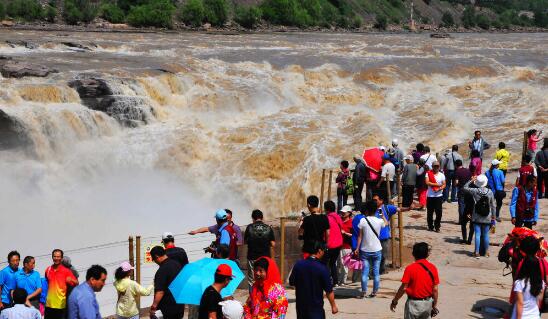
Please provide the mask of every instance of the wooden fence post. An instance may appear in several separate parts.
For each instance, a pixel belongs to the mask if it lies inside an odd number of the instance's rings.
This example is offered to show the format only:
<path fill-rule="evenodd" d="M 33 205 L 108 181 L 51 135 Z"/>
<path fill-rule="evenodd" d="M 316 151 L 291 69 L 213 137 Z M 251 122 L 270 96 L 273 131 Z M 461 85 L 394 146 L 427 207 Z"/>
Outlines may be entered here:
<path fill-rule="evenodd" d="M 391 229 L 391 237 L 390 241 L 391 247 L 391 267 L 395 269 L 395 239 L 394 241 L 395 234 L 393 218 L 390 217 L 390 221 L 389 221 Z M 387 200 L 387 204 L 391 204 L 392 203 L 391 196 L 391 189 L 389 179 L 389 174 L 387 173 L 385 177 L 386 187 Z"/>
<path fill-rule="evenodd" d="M 402 204 L 402 194 L 401 175 L 398 174 L 396 178 L 397 182 L 398 196 L 397 200 L 398 214 L 398 219 L 399 241 L 399 267 L 403 267 L 403 242 L 404 238 L 403 233 L 403 215 L 401 210 Z"/>
<path fill-rule="evenodd" d="M 528 132 L 524 131 L 523 143 L 522 150 L 522 159 L 524 158 L 527 153 L 528 143 L 528 138 L 527 133 Z"/>
<path fill-rule="evenodd" d="M 329 170 L 329 177 L 328 186 L 328 190 L 327 194 L 328 192 L 327 200 L 331 200 L 331 196 L 332 180 L 332 175 L 333 171 L 331 170 Z"/>
<path fill-rule="evenodd" d="M 324 193 L 325 175 L 325 169 L 322 169 L 321 187 L 320 200 L 319 206 L 320 213 L 323 212 L 323 197 Z"/>
<path fill-rule="evenodd" d="M 280 272 L 282 283 L 283 285 L 285 282 L 285 235 L 286 237 L 285 230 L 285 224 L 286 222 L 285 217 L 280 217 Z"/>
<path fill-rule="evenodd" d="M 133 236 L 129 236 L 128 240 L 129 244 L 129 257 L 128 255 L 129 263 L 133 266 L 135 266 L 134 255 L 134 240 Z M 133 281 L 134 279 L 134 275 L 132 272 L 131 276 L 130 276 Z"/>
<path fill-rule="evenodd" d="M 141 282 L 141 236 L 136 236 L 136 259 L 135 264 L 136 262 L 135 268 L 136 278 L 136 282 L 140 284 Z M 140 294 L 136 301 L 137 307 L 140 311 Z"/>

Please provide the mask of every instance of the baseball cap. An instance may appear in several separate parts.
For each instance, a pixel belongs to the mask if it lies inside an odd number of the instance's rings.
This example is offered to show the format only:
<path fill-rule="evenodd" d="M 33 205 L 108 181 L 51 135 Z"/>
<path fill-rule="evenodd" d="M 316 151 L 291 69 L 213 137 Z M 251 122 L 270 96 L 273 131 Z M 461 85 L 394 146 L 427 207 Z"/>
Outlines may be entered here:
<path fill-rule="evenodd" d="M 227 219 L 227 214 L 225 210 L 223 209 L 221 209 L 217 211 L 215 215 L 215 218 L 219 220 L 223 220 Z"/>
<path fill-rule="evenodd" d="M 235 277 L 232 274 L 232 270 L 230 266 L 226 264 L 222 264 L 220 265 L 219 265 L 216 271 L 216 274 L 233 278 Z"/>
<path fill-rule="evenodd" d="M 382 146 L 379 146 L 378 149 L 384 151 L 386 151 L 386 147 Z"/>
<path fill-rule="evenodd" d="M 414 161 L 414 159 L 412 155 L 407 155 L 403 158 L 406 160 Z"/>
<path fill-rule="evenodd" d="M 123 271 L 126 272 L 134 269 L 134 267 L 127 261 L 125 261 L 121 263 L 120 266 Z"/>
<path fill-rule="evenodd" d="M 493 159 L 491 163 L 491 164 L 495 166 L 501 164 L 501 162 L 499 160 L 495 159 Z"/>
<path fill-rule="evenodd" d="M 244 310 L 242 305 L 239 301 L 235 300 L 226 300 L 218 303 L 222 307 L 222 311 L 224 318 L 231 319 L 242 319 Z"/>
<path fill-rule="evenodd" d="M 351 212 L 353 211 L 351 206 L 347 205 L 346 205 L 342 207 L 341 212 Z"/>
<path fill-rule="evenodd" d="M 174 237 L 174 235 L 170 232 L 164 232 L 162 235 L 162 240 L 169 239 L 173 239 Z"/>

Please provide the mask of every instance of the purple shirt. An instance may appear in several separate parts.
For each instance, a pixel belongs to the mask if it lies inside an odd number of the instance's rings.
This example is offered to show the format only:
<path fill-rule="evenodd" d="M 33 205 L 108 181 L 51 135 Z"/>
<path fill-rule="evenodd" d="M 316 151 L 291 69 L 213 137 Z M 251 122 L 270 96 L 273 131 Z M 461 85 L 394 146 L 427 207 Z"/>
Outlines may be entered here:
<path fill-rule="evenodd" d="M 458 187 L 462 187 L 471 179 L 472 175 L 471 171 L 468 168 L 460 167 L 456 170 L 455 175 L 455 179 L 458 181 L 457 186 Z"/>
<path fill-rule="evenodd" d="M 243 245 L 244 243 L 242 233 L 240 227 L 233 223 L 232 226 L 235 232 L 237 241 L 237 245 Z M 213 234 L 215 234 L 218 232 L 219 228 L 220 227 L 216 224 L 208 227 L 208 231 Z"/>

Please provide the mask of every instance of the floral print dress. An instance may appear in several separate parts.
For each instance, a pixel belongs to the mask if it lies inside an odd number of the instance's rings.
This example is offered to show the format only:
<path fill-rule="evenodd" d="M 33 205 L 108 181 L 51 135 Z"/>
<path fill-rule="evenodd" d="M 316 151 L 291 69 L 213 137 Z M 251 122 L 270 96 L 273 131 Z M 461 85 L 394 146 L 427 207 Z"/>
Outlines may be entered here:
<path fill-rule="evenodd" d="M 271 287 L 266 295 L 262 292 L 262 289 L 256 289 L 254 288 L 247 301 L 244 306 L 244 319 L 285 319 L 288 306 L 287 296 L 284 288 L 279 284 L 277 283 L 271 286 Z"/>

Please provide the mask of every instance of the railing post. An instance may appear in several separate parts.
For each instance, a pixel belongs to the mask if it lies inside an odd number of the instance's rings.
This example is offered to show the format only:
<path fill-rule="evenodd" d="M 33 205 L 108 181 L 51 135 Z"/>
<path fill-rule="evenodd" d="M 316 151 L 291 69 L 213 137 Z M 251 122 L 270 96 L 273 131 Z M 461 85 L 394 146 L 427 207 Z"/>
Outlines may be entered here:
<path fill-rule="evenodd" d="M 528 132 L 524 131 L 523 143 L 522 150 L 522 159 L 524 158 L 527 153 L 528 143 L 528 138 L 527 133 Z"/>
<path fill-rule="evenodd" d="M 141 282 L 141 236 L 136 236 L 136 264 L 135 268 L 136 278 L 136 282 L 140 284 Z M 140 311 L 140 294 L 136 301 L 137 305 L 137 307 Z"/>
<path fill-rule="evenodd" d="M 129 236 L 128 240 L 129 244 L 129 257 L 128 255 L 129 263 L 133 266 L 135 266 L 134 255 L 134 240 L 133 236 Z M 132 272 L 131 276 L 131 279 L 134 280 L 134 274 Z"/>
<path fill-rule="evenodd" d="M 323 201 L 325 178 L 325 169 L 322 169 L 321 187 L 320 195 L 320 199 L 319 208 L 320 212 L 323 212 Z"/>
<path fill-rule="evenodd" d="M 402 204 L 402 193 L 401 176 L 399 173 L 396 177 L 398 193 L 397 203 L 398 211 L 398 219 L 399 241 L 399 267 L 403 267 L 403 242 L 404 238 L 403 233 L 403 215 L 401 210 Z"/>
<path fill-rule="evenodd" d="M 392 219 L 389 215 L 390 220 L 391 236 L 390 242 L 391 246 L 391 267 L 395 269 L 395 253 L 395 243 L 394 239 L 395 235 L 394 225 L 393 218 Z M 386 187 L 387 200 L 387 204 L 391 204 L 392 203 L 391 196 L 391 189 L 389 179 L 389 174 L 387 173 L 385 177 Z"/>
<path fill-rule="evenodd" d="M 280 272 L 282 283 L 285 283 L 285 235 L 286 237 L 285 230 L 285 224 L 286 222 L 285 217 L 280 217 Z"/>
<path fill-rule="evenodd" d="M 331 200 L 332 183 L 332 175 L 333 171 L 331 170 L 329 170 L 329 174 L 328 189 L 328 193 L 327 200 Z"/>

